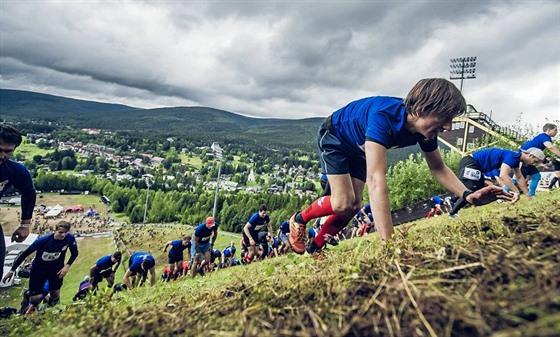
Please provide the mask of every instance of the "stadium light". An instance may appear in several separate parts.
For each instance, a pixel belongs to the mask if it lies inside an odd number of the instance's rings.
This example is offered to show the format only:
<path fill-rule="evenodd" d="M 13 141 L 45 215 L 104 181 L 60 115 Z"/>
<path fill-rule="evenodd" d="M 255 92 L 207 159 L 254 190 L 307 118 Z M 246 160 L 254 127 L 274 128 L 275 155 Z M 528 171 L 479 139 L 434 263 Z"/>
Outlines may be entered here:
<path fill-rule="evenodd" d="M 461 79 L 460 86 L 460 90 L 462 93 L 463 84 L 463 80 L 468 79 L 476 79 L 476 62 L 477 56 L 473 57 L 469 57 L 455 58 L 451 59 L 450 72 L 450 80 Z"/>
<path fill-rule="evenodd" d="M 218 160 L 218 172 L 216 184 L 214 203 L 213 208 L 213 212 L 212 216 L 216 219 L 217 203 L 217 198 L 218 194 L 220 177 L 221 171 L 221 164 L 223 156 L 223 150 L 219 145 L 217 142 L 214 142 L 211 147 L 217 160 Z"/>
<path fill-rule="evenodd" d="M 147 187 L 147 193 L 146 197 L 145 208 L 144 213 L 143 220 L 142 224 L 145 224 L 147 212 L 148 202 L 150 185 L 150 181 L 153 177 L 153 176 L 149 174 L 145 174 L 141 177 L 145 180 Z"/>

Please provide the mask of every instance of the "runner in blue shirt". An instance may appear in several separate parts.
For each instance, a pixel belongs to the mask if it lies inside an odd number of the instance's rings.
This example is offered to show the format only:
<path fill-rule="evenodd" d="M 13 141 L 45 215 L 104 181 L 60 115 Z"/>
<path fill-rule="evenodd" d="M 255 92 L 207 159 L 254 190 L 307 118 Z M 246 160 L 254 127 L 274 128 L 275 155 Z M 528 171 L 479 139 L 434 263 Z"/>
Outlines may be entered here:
<path fill-rule="evenodd" d="M 266 227 L 268 231 L 268 235 L 272 235 L 272 227 L 270 223 L 270 219 L 267 213 L 267 207 L 265 204 L 261 204 L 257 213 L 254 213 L 246 224 L 243 229 L 243 237 L 246 244 L 247 242 L 248 254 L 245 258 L 245 263 L 250 263 L 257 254 L 257 245 L 262 245 L 264 253 L 263 256 L 268 256 L 268 244 L 266 241 L 266 235 L 259 236 L 259 232 L 263 230 Z"/>
<path fill-rule="evenodd" d="M 198 271 L 198 273 L 204 274 L 204 267 L 210 264 L 210 260 L 211 250 L 213 249 L 218 233 L 218 225 L 213 217 L 208 217 L 205 222 L 197 226 L 194 232 L 194 238 L 191 250 L 191 256 L 192 260 L 191 267 L 191 275 L 194 279 Z"/>
<path fill-rule="evenodd" d="M 48 304 L 52 306 L 57 304 L 60 298 L 60 290 L 63 283 L 63 279 L 66 275 L 70 267 L 76 259 L 78 255 L 78 247 L 74 236 L 68 233 L 72 225 L 66 221 L 60 221 L 55 227 L 54 233 L 40 237 L 36 240 L 22 253 L 18 257 L 14 262 L 9 272 L 4 276 L 3 281 L 11 279 L 19 265 L 31 254 L 35 251 L 35 257 L 32 262 L 29 284 L 30 301 L 36 308 L 41 298 L 45 281 L 49 282 L 50 299 Z M 71 256 L 65 264 L 66 253 L 69 249 Z"/>
<path fill-rule="evenodd" d="M 557 135 L 557 125 L 550 123 L 546 123 L 543 127 L 543 132 L 532 139 L 526 142 L 520 147 L 522 150 L 526 150 L 530 148 L 537 148 L 544 151 L 546 149 L 550 150 L 553 153 L 560 159 L 560 151 L 552 142 L 552 138 Z M 535 196 L 536 190 L 539 184 L 541 177 L 539 170 L 533 165 L 526 165 L 524 164 L 521 169 L 521 171 L 525 177 L 530 176 L 529 195 L 531 196 Z"/>
<path fill-rule="evenodd" d="M 492 186 L 472 194 L 445 164 L 438 149 L 437 133 L 452 129 L 452 119 L 464 113 L 466 109 L 465 100 L 458 89 L 449 80 L 433 78 L 420 80 L 411 90 L 405 99 L 381 96 L 364 98 L 353 102 L 335 112 L 325 120 L 318 132 L 318 144 L 320 155 L 321 171 L 326 174 L 332 195 L 321 197 L 304 210 L 296 212 L 290 219 L 290 242 L 294 251 L 302 255 L 306 251 L 305 242 L 306 224 L 312 219 L 329 215 L 320 232 L 307 249 L 308 253 L 313 253 L 325 246 L 325 238 L 330 238 L 339 233 L 361 207 L 364 185 L 367 180 L 369 199 L 376 221 L 376 228 L 382 240 L 389 240 L 393 234 L 393 226 L 389 203 L 389 194 L 386 177 L 387 165 L 387 150 L 396 147 L 405 147 L 418 144 L 424 153 L 431 172 L 438 182 L 457 195 L 465 195 L 470 203 L 485 204 L 500 198 L 512 198 L 501 188 Z"/>
<path fill-rule="evenodd" d="M 129 266 L 123 277 L 123 283 L 127 289 L 132 289 L 132 287 L 137 285 L 142 286 L 146 280 L 149 272 L 150 274 L 150 285 L 154 286 L 156 281 L 155 268 L 155 258 L 149 253 L 140 251 L 132 254 L 129 259 Z"/>
<path fill-rule="evenodd" d="M 229 246 L 224 249 L 223 249 L 221 257 L 221 268 L 226 268 L 231 266 L 236 254 L 236 248 L 233 240 L 232 239 Z"/>
<path fill-rule="evenodd" d="M 184 251 L 187 250 L 187 260 L 190 261 L 191 259 L 191 249 L 192 245 L 191 240 L 192 239 L 190 235 L 186 235 L 188 236 L 184 236 L 182 240 L 178 240 L 168 241 L 164 247 L 163 252 L 166 252 L 168 247 L 171 246 L 171 248 L 168 254 L 168 260 L 170 272 L 170 276 L 174 281 L 182 273 L 183 267 Z"/>
<path fill-rule="evenodd" d="M 112 288 L 114 283 L 115 278 L 115 274 L 121 262 L 122 254 L 120 251 L 115 251 L 113 254 L 109 254 L 102 257 L 97 260 L 95 264 L 89 270 L 92 287 L 95 292 L 99 283 L 106 279 L 108 288 Z"/>
<path fill-rule="evenodd" d="M 289 227 L 289 223 L 290 215 L 288 215 L 286 219 L 286 221 L 282 222 L 277 232 L 277 236 L 281 243 L 280 245 L 279 252 L 281 255 L 288 253 L 289 250 L 291 246 L 290 245 L 288 236 L 290 231 Z"/>
<path fill-rule="evenodd" d="M 461 180 L 470 190 L 476 191 L 485 187 L 485 181 L 483 172 L 489 172 L 495 169 L 500 169 L 500 178 L 508 189 L 514 192 L 512 202 L 516 202 L 519 198 L 520 193 L 518 189 L 514 184 L 510 176 L 512 169 L 517 179 L 520 188 L 530 200 L 529 191 L 528 191 L 526 182 L 519 168 L 521 162 L 528 165 L 533 165 L 545 159 L 544 154 L 539 148 L 530 148 L 527 150 L 514 151 L 498 148 L 488 148 L 482 150 L 476 151 L 470 155 L 463 157 L 459 163 L 458 173 Z M 449 213 L 449 217 L 454 218 L 460 209 L 468 204 L 463 198 L 458 198 L 453 208 Z"/>
<path fill-rule="evenodd" d="M 208 267 L 208 271 L 214 271 L 216 266 L 216 260 L 217 258 L 219 263 L 221 260 L 221 255 L 222 255 L 221 251 L 215 248 L 214 247 L 211 251 L 210 256 L 210 263 Z"/>
<path fill-rule="evenodd" d="M 446 201 L 442 198 L 438 196 L 433 196 L 428 202 L 430 206 L 430 210 L 426 218 L 430 218 L 432 216 L 437 216 L 443 214 L 444 212 L 447 213 L 449 212 L 449 208 Z"/>
<path fill-rule="evenodd" d="M 0 198 L 3 194 L 11 185 L 19 190 L 21 195 L 21 221 L 19 227 L 13 232 L 11 241 L 22 242 L 26 239 L 29 234 L 29 224 L 30 226 L 36 199 L 36 194 L 31 175 L 25 166 L 11 159 L 15 150 L 22 143 L 22 137 L 19 131 L 12 126 L 5 124 L 0 124 Z M 4 266 L 5 255 L 6 251 L 5 240 L 0 240 L 0 266 Z M 0 237 L 4 237 L 3 227 L 0 224 Z"/>

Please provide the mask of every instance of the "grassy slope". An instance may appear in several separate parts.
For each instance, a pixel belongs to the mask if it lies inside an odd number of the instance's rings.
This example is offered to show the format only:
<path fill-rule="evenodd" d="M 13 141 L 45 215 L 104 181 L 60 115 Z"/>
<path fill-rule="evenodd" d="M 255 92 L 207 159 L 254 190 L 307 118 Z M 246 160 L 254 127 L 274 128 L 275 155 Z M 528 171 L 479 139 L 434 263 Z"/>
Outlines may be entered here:
<path fill-rule="evenodd" d="M 560 191 L 539 194 L 533 202 L 523 200 L 514 205 L 506 203 L 462 210 L 462 219 L 451 221 L 444 217 L 418 221 L 408 230 L 401 225 L 393 242 L 382 247 L 376 235 L 342 242 L 337 248 L 328 251 L 326 259 L 313 259 L 307 256 L 290 255 L 243 267 L 222 270 L 205 277 L 158 285 L 154 288 L 136 289 L 110 297 L 101 295 L 81 306 L 67 306 L 62 310 L 55 308 L 23 320 L 17 317 L 0 323 L 0 334 L 45 336 L 60 334 L 72 336 L 167 336 L 175 334 L 193 336 L 362 336 L 371 335 L 404 336 L 554 336 L 560 335 L 560 274 L 558 245 L 560 241 L 559 216 Z"/>

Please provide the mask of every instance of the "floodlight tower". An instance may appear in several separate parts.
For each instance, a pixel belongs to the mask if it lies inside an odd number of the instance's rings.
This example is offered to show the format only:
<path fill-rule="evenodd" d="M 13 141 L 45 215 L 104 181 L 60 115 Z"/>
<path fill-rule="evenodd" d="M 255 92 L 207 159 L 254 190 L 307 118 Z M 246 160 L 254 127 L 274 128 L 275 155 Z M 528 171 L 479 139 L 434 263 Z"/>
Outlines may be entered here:
<path fill-rule="evenodd" d="M 211 147 L 214 153 L 215 157 L 218 161 L 218 172 L 216 184 L 214 203 L 212 216 L 216 219 L 217 203 L 217 199 L 218 195 L 219 185 L 221 170 L 221 164 L 223 156 L 223 150 L 219 145 L 217 142 L 214 142 Z"/>
<path fill-rule="evenodd" d="M 461 79 L 460 86 L 460 90 L 462 93 L 463 84 L 463 80 L 468 79 L 476 79 L 476 62 L 477 56 L 473 57 L 467 57 L 457 58 L 451 59 L 450 72 L 450 80 Z"/>
<path fill-rule="evenodd" d="M 149 195 L 149 191 L 150 187 L 151 179 L 153 179 L 153 175 L 149 174 L 145 174 L 141 176 L 144 179 L 147 186 L 147 191 L 145 205 L 144 215 L 142 224 L 145 224 L 147 212 L 148 203 Z"/>

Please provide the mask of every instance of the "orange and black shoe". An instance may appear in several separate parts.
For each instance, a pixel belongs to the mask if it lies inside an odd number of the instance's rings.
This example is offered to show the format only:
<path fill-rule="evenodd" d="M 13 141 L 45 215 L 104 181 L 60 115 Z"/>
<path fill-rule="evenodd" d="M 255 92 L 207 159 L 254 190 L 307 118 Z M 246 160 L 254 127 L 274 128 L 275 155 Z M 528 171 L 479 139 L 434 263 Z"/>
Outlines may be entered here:
<path fill-rule="evenodd" d="M 303 254 L 306 249 L 305 240 L 306 242 L 306 226 L 303 224 L 297 223 L 295 219 L 295 213 L 290 219 L 290 226 L 289 241 L 294 252 L 298 254 Z"/>

